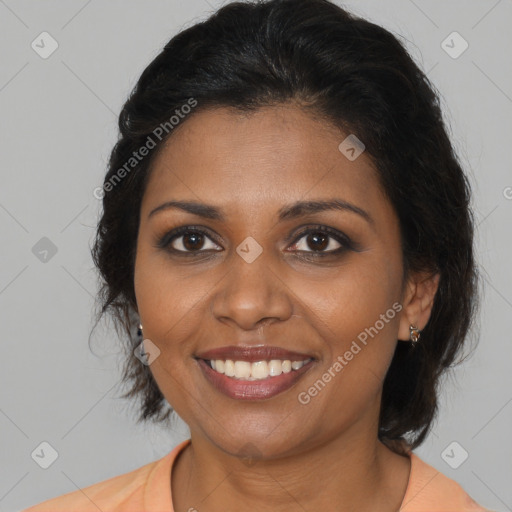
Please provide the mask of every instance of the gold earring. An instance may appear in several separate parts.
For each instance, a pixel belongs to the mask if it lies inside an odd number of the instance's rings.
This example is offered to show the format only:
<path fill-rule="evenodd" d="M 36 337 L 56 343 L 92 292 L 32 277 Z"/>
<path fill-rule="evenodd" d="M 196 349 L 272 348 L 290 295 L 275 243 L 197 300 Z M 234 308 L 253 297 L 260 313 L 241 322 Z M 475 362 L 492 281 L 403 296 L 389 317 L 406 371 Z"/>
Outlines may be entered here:
<path fill-rule="evenodd" d="M 416 326 L 411 324 L 409 328 L 410 332 L 410 334 L 409 338 L 412 343 L 416 343 L 420 339 L 421 333 L 421 331 Z"/>

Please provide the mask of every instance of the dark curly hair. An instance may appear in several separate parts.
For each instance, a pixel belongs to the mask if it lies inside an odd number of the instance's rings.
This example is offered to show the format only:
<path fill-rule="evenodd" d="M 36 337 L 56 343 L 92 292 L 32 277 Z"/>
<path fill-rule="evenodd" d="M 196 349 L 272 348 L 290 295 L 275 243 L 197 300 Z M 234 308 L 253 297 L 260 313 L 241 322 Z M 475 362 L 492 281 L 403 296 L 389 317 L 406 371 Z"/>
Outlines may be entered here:
<path fill-rule="evenodd" d="M 146 365 L 141 364 L 132 352 L 140 341 L 136 334 L 138 318 L 134 286 L 134 266 L 141 202 L 155 156 L 171 132 L 168 118 L 194 100 L 197 105 L 190 116 L 206 108 L 225 107 L 244 112 L 289 102 L 361 139 L 377 169 L 382 187 L 395 210 L 400 224 L 405 277 L 413 270 L 441 275 L 429 321 L 417 346 L 399 342 L 384 382 L 379 425 L 379 439 L 399 453 L 406 442 L 412 450 L 423 442 L 436 417 L 441 376 L 457 362 L 478 307 L 478 281 L 473 244 L 474 221 L 470 207 L 470 186 L 451 145 L 442 116 L 438 93 L 396 37 L 383 28 L 351 14 L 327 0 L 272 0 L 228 3 L 204 21 L 185 29 L 172 38 L 143 72 L 119 115 L 120 137 L 112 150 L 103 187 L 103 209 L 91 254 L 102 282 L 98 295 L 97 322 L 109 311 L 126 349 L 122 382 L 131 386 L 121 398 L 138 397 L 141 405 L 138 421 L 168 421 L 172 411 Z M 133 161 L 133 154 L 147 143 L 149 136 L 156 144 L 146 157 Z M 166 136 L 154 139 L 155 129 L 167 122 Z"/>

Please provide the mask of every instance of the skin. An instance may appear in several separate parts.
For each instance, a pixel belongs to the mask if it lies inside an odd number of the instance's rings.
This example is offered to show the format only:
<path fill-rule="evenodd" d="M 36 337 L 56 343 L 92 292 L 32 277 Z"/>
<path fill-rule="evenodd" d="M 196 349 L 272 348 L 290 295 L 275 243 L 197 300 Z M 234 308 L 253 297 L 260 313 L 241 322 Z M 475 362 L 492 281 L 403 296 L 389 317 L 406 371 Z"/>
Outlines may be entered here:
<path fill-rule="evenodd" d="M 172 472 L 172 493 L 175 511 L 227 511 L 244 509 L 249 502 L 252 511 L 336 510 L 397 511 L 402 502 L 409 478 L 410 459 L 393 452 L 377 439 L 378 419 L 383 382 L 398 340 L 408 340 L 410 323 L 422 329 L 428 321 L 439 277 L 414 274 L 404 281 L 398 218 L 381 188 L 370 158 L 364 153 L 351 162 L 337 148 L 347 135 L 325 121 L 314 118 L 295 104 L 262 108 L 247 116 L 225 108 L 196 112 L 177 128 L 155 160 L 142 204 L 134 275 L 137 304 L 145 335 L 162 351 L 149 368 L 166 399 L 190 428 L 192 443 L 178 458 Z M 233 344 L 267 344 L 314 355 L 314 365 L 292 388 L 270 399 L 244 402 L 222 395 L 206 380 L 193 356 L 200 351 Z M 403 307 L 306 406 L 298 402 L 298 393 L 305 391 L 327 371 L 338 355 L 343 355 L 362 331 L 375 323 L 396 302 Z M 282 206 L 301 200 L 322 200 L 340 198 L 365 210 L 374 222 L 348 211 L 331 210 L 279 221 L 276 214 Z M 339 255 L 305 259 L 315 252 L 328 252 L 341 246 L 330 234 L 324 247 L 300 233 L 300 227 L 319 225 L 337 230 L 358 243 L 358 251 L 347 249 Z M 226 221 L 210 220 L 176 209 L 163 210 L 148 218 L 150 211 L 171 199 L 196 201 L 222 207 Z M 177 226 L 202 226 L 214 235 L 204 237 L 203 245 L 182 235 L 173 240 L 172 247 L 184 251 L 197 248 L 193 257 L 181 257 L 156 246 L 159 239 Z M 235 250 L 249 235 L 263 248 L 260 256 L 249 264 Z M 249 465 L 243 455 L 253 458 Z"/>

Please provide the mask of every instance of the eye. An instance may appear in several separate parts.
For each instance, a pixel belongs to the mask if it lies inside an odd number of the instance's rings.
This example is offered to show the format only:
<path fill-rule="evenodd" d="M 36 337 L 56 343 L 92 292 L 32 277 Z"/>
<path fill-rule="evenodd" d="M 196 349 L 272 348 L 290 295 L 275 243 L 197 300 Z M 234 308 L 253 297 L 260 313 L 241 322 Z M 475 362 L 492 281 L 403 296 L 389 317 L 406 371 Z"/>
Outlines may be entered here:
<path fill-rule="evenodd" d="M 157 247 L 166 249 L 174 253 L 180 253 L 185 255 L 210 251 L 217 251 L 219 246 L 212 241 L 212 238 L 206 230 L 198 227 L 188 226 L 183 226 L 185 227 L 178 228 L 164 235 L 158 242 Z M 210 245 L 208 245 L 208 240 L 210 241 Z"/>
<path fill-rule="evenodd" d="M 310 227 L 300 233 L 291 247 L 296 251 L 310 253 L 314 256 L 326 256 L 334 254 L 338 254 L 352 248 L 352 243 L 348 237 L 342 233 L 325 226 L 319 226 L 315 227 Z"/>
<path fill-rule="evenodd" d="M 343 233 L 325 226 L 311 226 L 296 235 L 294 243 L 290 247 L 292 252 L 308 253 L 308 257 L 325 257 L 342 253 L 351 249 L 356 249 L 354 243 Z M 205 229 L 199 226 L 182 226 L 167 233 L 158 240 L 156 247 L 170 252 L 179 256 L 194 256 L 204 253 L 222 251 L 220 245 L 214 242 L 215 236 Z M 286 241 L 290 241 L 291 235 Z"/>

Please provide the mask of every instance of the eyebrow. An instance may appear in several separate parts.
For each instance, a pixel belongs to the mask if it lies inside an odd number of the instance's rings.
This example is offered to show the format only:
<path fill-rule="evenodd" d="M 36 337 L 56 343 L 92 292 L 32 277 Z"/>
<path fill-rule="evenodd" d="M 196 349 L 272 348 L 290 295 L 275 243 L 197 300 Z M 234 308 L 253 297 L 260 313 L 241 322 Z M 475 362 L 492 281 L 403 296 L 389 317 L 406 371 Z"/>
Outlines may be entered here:
<path fill-rule="evenodd" d="M 353 204 L 341 199 L 333 199 L 329 200 L 301 201 L 282 207 L 278 212 L 279 221 L 287 220 L 304 216 L 310 214 L 332 210 L 351 212 L 360 216 L 373 226 L 374 220 L 367 211 Z M 148 215 L 148 219 L 158 212 L 170 209 L 180 209 L 186 212 L 208 219 L 224 222 L 226 217 L 218 207 L 194 201 L 182 201 L 170 200 L 153 209 Z"/>

